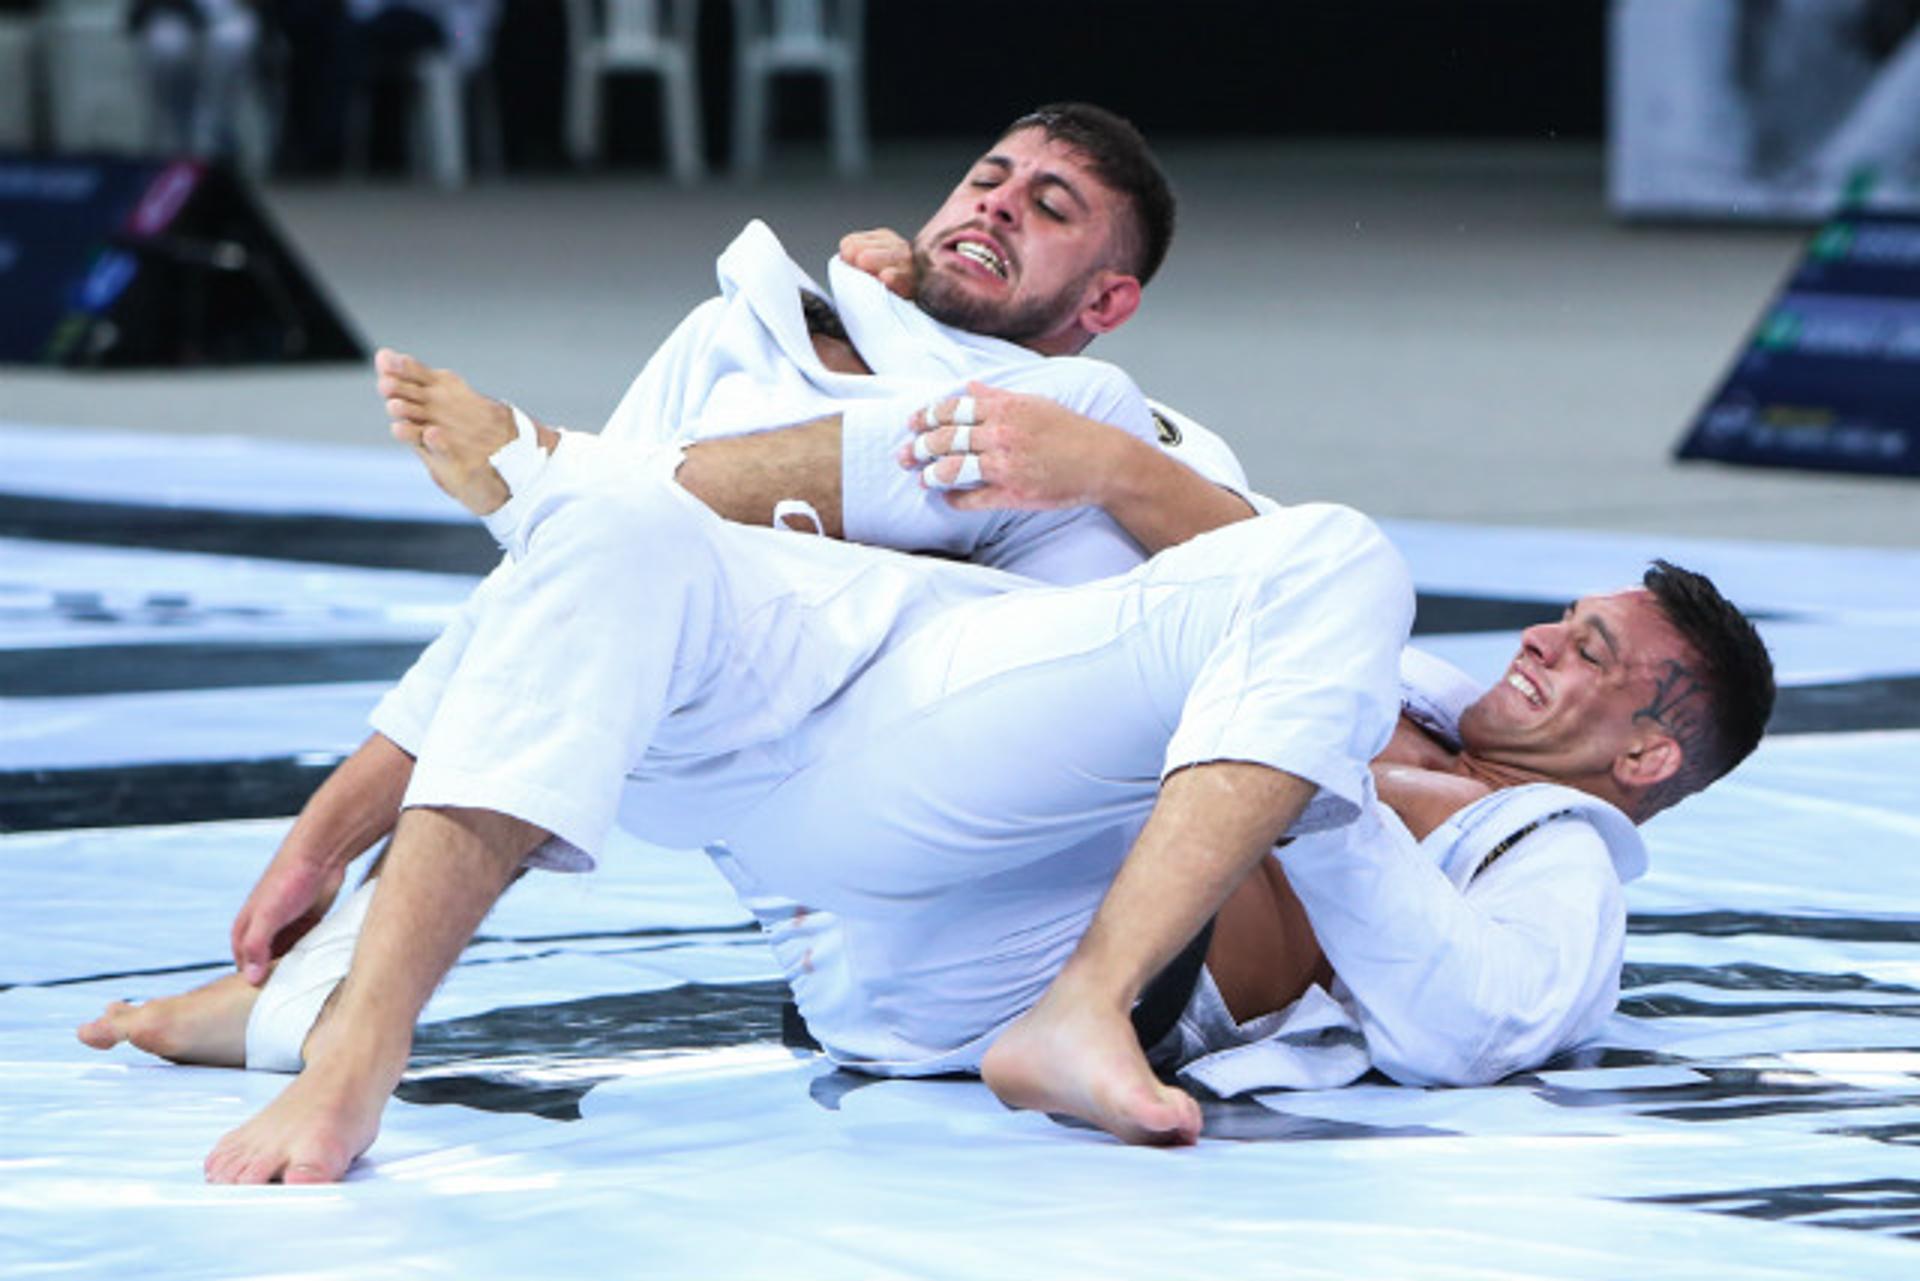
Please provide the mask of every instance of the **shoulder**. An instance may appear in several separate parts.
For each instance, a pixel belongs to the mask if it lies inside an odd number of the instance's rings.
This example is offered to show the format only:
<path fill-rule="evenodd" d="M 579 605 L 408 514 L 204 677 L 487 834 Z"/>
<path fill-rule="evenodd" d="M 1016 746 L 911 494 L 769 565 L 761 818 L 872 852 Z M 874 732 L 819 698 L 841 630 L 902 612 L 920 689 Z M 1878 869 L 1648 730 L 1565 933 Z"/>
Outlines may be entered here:
<path fill-rule="evenodd" d="M 1155 432 L 1154 439 L 1163 452 L 1181 461 L 1213 482 L 1242 495 L 1260 512 L 1278 510 L 1278 504 L 1253 492 L 1242 464 L 1225 439 L 1196 420 L 1162 401 L 1149 399 L 1148 406 Z"/>
<path fill-rule="evenodd" d="M 1459 815 L 1455 821 L 1461 832 L 1453 852 L 1471 864 L 1460 869 L 1475 879 L 1492 874 L 1494 870 L 1551 861 L 1578 862 L 1617 887 L 1645 873 L 1647 858 L 1644 842 L 1632 821 L 1616 807 L 1583 792 L 1555 784 L 1537 783 L 1497 790 Z"/>
<path fill-rule="evenodd" d="M 1009 390 L 1046 395 L 1065 404 L 1069 401 L 1138 402 L 1142 418 L 1146 415 L 1146 398 L 1130 377 L 1117 366 L 1097 359 L 1079 356 L 1057 356 L 1018 366 L 993 379 L 995 383 Z"/>

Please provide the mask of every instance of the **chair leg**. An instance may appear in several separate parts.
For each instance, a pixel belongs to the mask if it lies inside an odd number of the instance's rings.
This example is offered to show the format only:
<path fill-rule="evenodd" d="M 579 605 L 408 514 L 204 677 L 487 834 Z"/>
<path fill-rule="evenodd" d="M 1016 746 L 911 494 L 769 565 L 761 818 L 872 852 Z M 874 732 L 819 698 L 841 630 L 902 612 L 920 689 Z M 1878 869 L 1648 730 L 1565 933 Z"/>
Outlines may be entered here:
<path fill-rule="evenodd" d="M 704 168 L 702 152 L 704 130 L 695 69 L 692 62 L 692 50 L 686 50 L 661 68 L 664 141 L 672 173 L 676 180 L 684 184 L 693 184 L 701 179 Z"/>
<path fill-rule="evenodd" d="M 490 68 L 483 65 L 468 79 L 467 96 L 472 110 L 469 118 L 476 132 L 473 141 L 474 168 L 480 176 L 487 179 L 498 179 L 506 172 L 506 148 L 498 85 Z"/>
<path fill-rule="evenodd" d="M 756 59 L 742 56 L 736 68 L 734 133 L 732 151 L 733 167 L 737 177 L 750 180 L 759 177 L 764 167 L 766 135 L 768 73 Z"/>
<path fill-rule="evenodd" d="M 574 163 L 583 167 L 598 163 L 601 147 L 601 69 L 591 58 L 581 57 L 573 63 L 568 83 L 568 152 Z"/>
<path fill-rule="evenodd" d="M 372 82 L 363 77 L 357 79 L 348 91 L 343 166 L 345 174 L 356 179 L 364 178 L 368 172 L 372 115 L 371 95 L 374 91 Z"/>
<path fill-rule="evenodd" d="M 466 185 L 467 173 L 465 126 L 461 72 L 450 60 L 434 58 L 422 62 L 416 69 L 416 84 L 420 94 L 415 110 L 420 113 L 429 172 L 435 184 L 444 189 L 456 189 Z"/>
<path fill-rule="evenodd" d="M 841 177 L 859 177 L 867 172 L 869 161 L 862 63 L 857 57 L 849 57 L 828 72 L 828 89 L 830 94 L 836 168 Z"/>

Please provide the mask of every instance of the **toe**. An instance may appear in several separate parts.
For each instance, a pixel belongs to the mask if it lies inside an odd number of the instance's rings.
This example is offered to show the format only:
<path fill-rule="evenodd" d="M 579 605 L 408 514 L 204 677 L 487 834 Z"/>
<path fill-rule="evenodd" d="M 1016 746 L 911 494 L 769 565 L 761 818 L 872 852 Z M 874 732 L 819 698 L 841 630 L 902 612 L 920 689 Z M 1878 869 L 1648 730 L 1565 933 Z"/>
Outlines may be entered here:
<path fill-rule="evenodd" d="M 93 1048 L 107 1050 L 126 1038 L 121 1022 L 132 1007 L 126 1001 L 114 1001 L 101 1016 L 80 1026 L 76 1031 L 79 1040 Z"/>
<path fill-rule="evenodd" d="M 344 1176 L 346 1162 L 338 1162 L 331 1158 L 310 1157 L 289 1162 L 284 1173 L 284 1182 L 291 1185 L 325 1184 L 339 1182 Z"/>

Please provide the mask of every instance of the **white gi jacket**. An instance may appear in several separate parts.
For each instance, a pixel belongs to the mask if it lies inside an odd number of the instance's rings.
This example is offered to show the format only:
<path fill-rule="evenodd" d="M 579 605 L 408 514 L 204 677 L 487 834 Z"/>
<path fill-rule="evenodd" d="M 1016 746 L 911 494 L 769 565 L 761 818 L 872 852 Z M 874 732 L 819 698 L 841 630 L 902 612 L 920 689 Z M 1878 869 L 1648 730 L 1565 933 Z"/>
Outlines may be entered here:
<path fill-rule="evenodd" d="M 786 254 L 771 230 L 759 220 L 749 223 L 715 263 L 721 294 L 691 311 L 638 375 L 600 433 L 564 431 L 557 451 L 571 453 L 573 467 L 597 465 L 602 458 L 799 423 L 830 413 L 843 414 L 843 509 L 847 540 L 910 551 L 935 551 L 1056 584 L 1080 583 L 1126 571 L 1141 562 L 1144 552 L 1098 507 L 1048 511 L 957 511 L 893 461 L 911 413 L 931 399 L 961 392 L 969 379 L 987 379 L 1010 390 L 1035 392 L 1148 441 L 1265 513 L 1278 505 L 1252 491 L 1237 458 L 1216 434 L 1146 399 L 1124 373 L 1107 363 L 1079 357 L 1043 357 L 1014 344 L 945 326 L 837 259 L 829 265 L 833 305 L 873 375 L 846 375 L 825 368 L 813 348 L 799 300 L 801 289 L 827 296 Z M 410 752 L 416 750 L 441 694 L 470 639 L 481 602 L 499 579 L 496 571 L 374 711 L 371 726 Z M 535 496 L 519 493 L 489 524 L 512 525 L 515 509 Z"/>
<path fill-rule="evenodd" d="M 1584 793 L 1547 783 L 1502 790 L 1466 807 L 1418 843 L 1388 807 L 1377 803 L 1348 828 L 1301 838 L 1276 852 L 1337 977 L 1330 993 L 1317 986 L 1284 1010 L 1236 1026 L 1208 977 L 1203 978 L 1179 1025 L 1156 1050 L 1156 1061 L 1179 1063 L 1181 1077 L 1224 1096 L 1276 1088 L 1328 1088 L 1350 1083 L 1372 1067 L 1408 1085 L 1477 1085 L 1530 1068 L 1593 1035 L 1617 1005 L 1626 917 L 1622 884 L 1645 872 L 1646 852 L 1635 826 L 1619 809 Z M 1411 648 L 1402 663 L 1403 698 L 1409 714 L 1456 744 L 1458 716 L 1479 690 L 1461 672 Z"/>

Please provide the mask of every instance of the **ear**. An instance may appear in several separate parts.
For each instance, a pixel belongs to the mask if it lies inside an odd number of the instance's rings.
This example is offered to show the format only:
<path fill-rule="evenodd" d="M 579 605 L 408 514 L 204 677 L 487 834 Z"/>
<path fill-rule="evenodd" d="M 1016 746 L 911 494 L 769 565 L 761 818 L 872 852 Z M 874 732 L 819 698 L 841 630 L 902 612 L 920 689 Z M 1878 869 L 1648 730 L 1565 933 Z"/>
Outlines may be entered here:
<path fill-rule="evenodd" d="M 1095 336 L 1111 332 L 1125 323 L 1137 310 L 1141 300 L 1142 289 L 1139 281 L 1131 276 L 1103 268 L 1089 285 L 1089 293 L 1078 314 L 1079 325 L 1087 333 Z"/>
<path fill-rule="evenodd" d="M 1633 746 L 1614 759 L 1612 770 L 1613 779 L 1621 788 L 1630 792 L 1642 792 L 1663 782 L 1677 774 L 1684 763 L 1684 753 L 1678 741 L 1669 735 L 1656 731 L 1637 738 Z"/>

